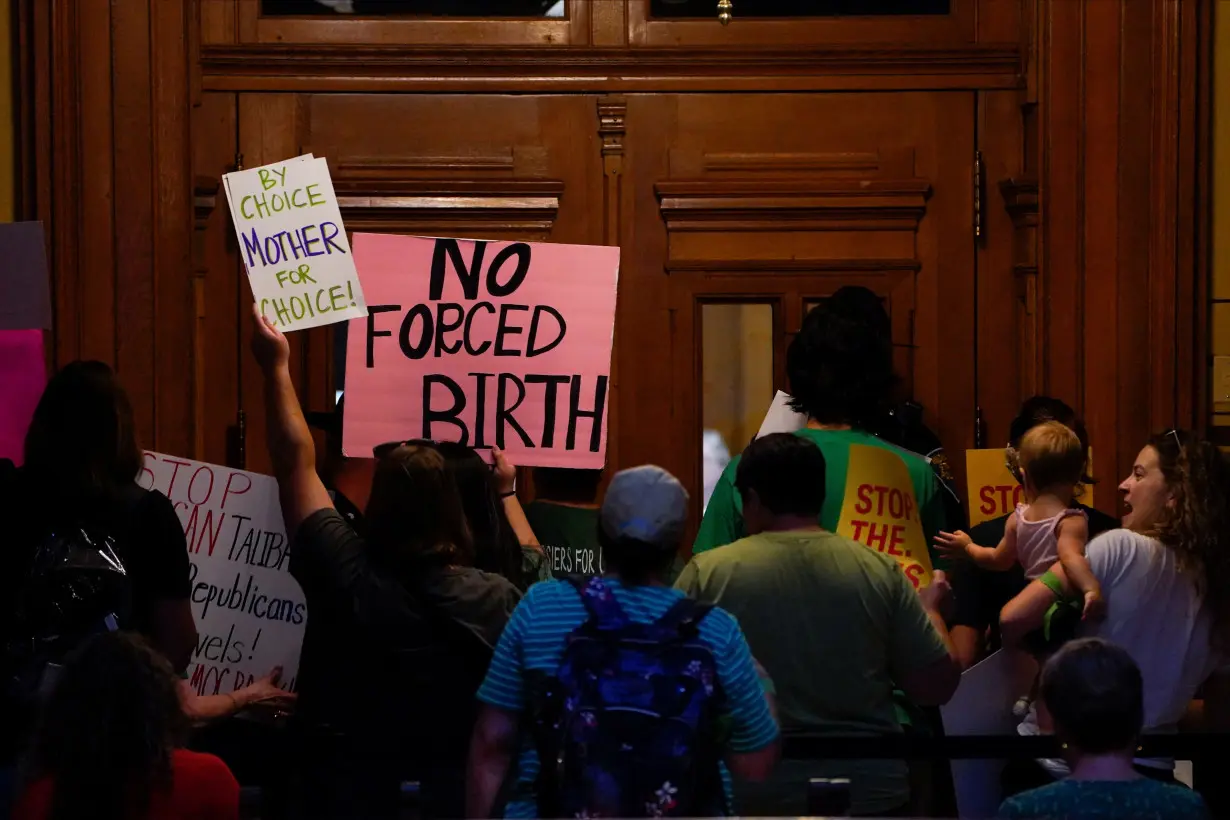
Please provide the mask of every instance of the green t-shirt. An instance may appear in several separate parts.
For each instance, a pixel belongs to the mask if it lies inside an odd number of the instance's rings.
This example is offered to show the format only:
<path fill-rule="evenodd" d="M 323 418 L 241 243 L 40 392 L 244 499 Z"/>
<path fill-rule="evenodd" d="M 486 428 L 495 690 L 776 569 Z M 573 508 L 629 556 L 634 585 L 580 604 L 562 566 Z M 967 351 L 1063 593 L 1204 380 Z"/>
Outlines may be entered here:
<path fill-rule="evenodd" d="M 821 448 L 826 464 L 826 486 L 825 497 L 819 520 L 820 526 L 831 532 L 837 531 L 845 495 L 851 445 L 875 446 L 898 454 L 906 464 L 912 481 L 921 524 L 934 569 L 944 569 L 948 564 L 934 548 L 935 535 L 946 527 L 942 490 L 930 465 L 925 458 L 892 445 L 869 433 L 856 430 L 821 430 L 805 428 L 796 432 Z M 727 466 L 714 489 L 705 511 L 693 549 L 695 554 L 736 541 L 746 535 L 742 517 L 742 501 L 735 487 L 736 472 L 741 457 L 736 456 Z"/>
<path fill-rule="evenodd" d="M 592 575 L 602 574 L 604 566 L 598 541 L 598 527 L 599 509 L 580 507 L 546 501 L 533 501 L 523 508 L 531 528 L 547 557 L 547 566 L 554 577 L 573 574 Z"/>
<path fill-rule="evenodd" d="M 675 587 L 698 599 L 715 603 L 736 617 L 757 660 L 762 664 L 776 687 L 779 716 L 783 729 L 840 736 L 894 734 L 902 731 L 893 695 L 893 680 L 946 658 L 947 648 L 931 623 L 914 588 L 892 558 L 831 532 L 816 531 L 762 533 L 695 556 L 676 581 Z M 903 760 L 819 762 L 811 776 L 850 778 L 853 790 L 851 810 L 858 815 L 897 808 L 908 800 L 907 770 Z M 755 812 L 755 806 L 740 806 L 740 811 Z M 798 794 L 805 794 L 805 784 L 799 783 Z"/>

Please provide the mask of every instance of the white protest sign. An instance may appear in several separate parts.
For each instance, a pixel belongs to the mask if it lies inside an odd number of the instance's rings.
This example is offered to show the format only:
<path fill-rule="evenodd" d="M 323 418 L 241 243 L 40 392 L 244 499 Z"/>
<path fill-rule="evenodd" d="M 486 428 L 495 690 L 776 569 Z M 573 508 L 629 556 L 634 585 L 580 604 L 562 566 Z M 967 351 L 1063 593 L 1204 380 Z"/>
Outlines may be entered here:
<path fill-rule="evenodd" d="M 1000 650 L 966 670 L 952 699 L 940 710 L 945 735 L 950 736 L 1016 736 L 1016 722 L 1012 710 L 1019 691 L 1019 678 L 1010 653 Z M 982 820 L 996 816 L 1002 797 L 1000 778 L 1005 760 L 953 760 L 951 768 L 959 817 L 963 820 Z"/>
<path fill-rule="evenodd" d="M 319 326 L 367 316 L 367 309 L 325 158 L 305 156 L 224 175 L 224 183 L 240 250 L 255 298 L 264 314 L 285 332 Z"/>
<path fill-rule="evenodd" d="M 790 396 L 784 392 L 779 390 L 775 394 L 774 398 L 758 432 L 756 438 L 776 433 L 793 433 L 805 427 L 807 423 L 807 418 L 805 414 L 799 413 L 789 406 Z"/>
<path fill-rule="evenodd" d="M 293 690 L 307 617 L 305 595 L 288 571 L 290 550 L 279 506 L 277 481 L 271 477 L 146 451 L 138 483 L 169 497 L 184 527 L 190 561 L 191 603 L 199 635 L 188 677 L 196 692 L 207 695 L 235 691 L 279 666 L 283 669 L 282 687 Z"/>

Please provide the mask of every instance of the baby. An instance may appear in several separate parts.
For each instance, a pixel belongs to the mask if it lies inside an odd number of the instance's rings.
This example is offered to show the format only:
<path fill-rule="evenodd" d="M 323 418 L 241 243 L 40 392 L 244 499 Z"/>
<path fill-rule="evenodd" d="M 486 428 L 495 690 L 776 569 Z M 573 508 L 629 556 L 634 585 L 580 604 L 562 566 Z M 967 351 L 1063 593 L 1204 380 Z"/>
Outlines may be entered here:
<path fill-rule="evenodd" d="M 1084 512 L 1073 503 L 1086 467 L 1087 456 L 1076 434 L 1065 425 L 1052 421 L 1031 428 L 1022 439 L 1017 456 L 1025 500 L 1007 520 L 1003 539 L 994 548 L 975 545 L 965 532 L 941 533 L 936 538 L 936 548 L 950 555 L 968 558 L 984 569 L 1005 571 L 1018 562 L 1023 569 L 1027 582 L 1040 578 L 1058 559 L 1072 585 L 1080 591 L 1084 619 L 1100 619 L 1106 610 L 1100 587 L 1085 556 L 1088 534 L 1088 523 Z"/>

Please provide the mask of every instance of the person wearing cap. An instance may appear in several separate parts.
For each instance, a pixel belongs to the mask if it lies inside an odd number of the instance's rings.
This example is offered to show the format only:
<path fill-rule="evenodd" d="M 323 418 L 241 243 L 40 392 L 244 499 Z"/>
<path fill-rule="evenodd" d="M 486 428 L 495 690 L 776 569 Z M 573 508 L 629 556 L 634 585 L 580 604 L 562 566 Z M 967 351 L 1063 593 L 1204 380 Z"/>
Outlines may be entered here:
<path fill-rule="evenodd" d="M 757 439 L 744 451 L 736 479 L 750 536 L 694 557 L 676 581 L 676 587 L 699 600 L 721 605 L 738 619 L 754 652 L 774 681 L 783 730 L 825 735 L 894 735 L 902 732 L 893 700 L 894 680 L 915 705 L 932 706 L 946 703 L 958 686 L 960 672 L 939 608 L 947 587 L 942 573 L 918 594 L 892 557 L 823 529 L 816 523 L 824 497 L 826 465 L 821 450 L 805 438 L 782 432 Z M 805 814 L 807 781 L 813 777 L 849 779 L 852 816 L 901 816 L 911 805 L 906 762 L 896 760 L 784 761 L 765 785 L 750 785 L 736 792 L 740 812 L 747 816 L 785 816 Z"/>
<path fill-rule="evenodd" d="M 482 705 L 471 742 L 467 789 L 467 818 L 491 817 L 501 809 L 496 799 L 518 753 L 516 783 L 501 816 L 517 818 L 538 817 L 535 789 L 540 765 L 528 731 L 524 731 L 533 699 L 531 679 L 556 676 L 569 635 L 590 618 L 576 588 L 565 580 L 552 580 L 533 585 L 519 604 L 500 639 L 477 697 Z M 599 513 L 598 536 L 605 562 L 604 582 L 629 620 L 650 624 L 665 614 L 684 594 L 663 583 L 683 538 L 688 510 L 688 494 L 677 479 L 657 466 L 644 466 L 620 472 L 612 478 Z M 698 624 L 700 638 L 712 651 L 726 699 L 730 729 L 725 765 L 737 777 L 754 780 L 766 778 L 778 754 L 778 727 L 750 650 L 734 617 L 716 607 Z"/>

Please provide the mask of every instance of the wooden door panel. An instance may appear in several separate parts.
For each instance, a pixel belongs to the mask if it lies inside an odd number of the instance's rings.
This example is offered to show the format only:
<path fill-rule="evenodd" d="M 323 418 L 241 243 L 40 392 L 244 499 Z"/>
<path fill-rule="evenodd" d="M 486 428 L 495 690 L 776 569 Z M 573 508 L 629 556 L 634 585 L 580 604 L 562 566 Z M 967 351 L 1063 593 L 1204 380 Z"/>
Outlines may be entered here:
<path fill-rule="evenodd" d="M 602 242 L 602 174 L 596 106 L 592 97 L 407 95 L 240 95 L 239 144 L 249 167 L 306 152 L 327 158 L 347 229 L 378 232 L 583 243 Z M 292 333 L 292 372 L 305 410 L 331 409 L 338 381 L 334 351 L 335 328 L 325 327 Z M 240 394 L 251 441 L 265 440 L 260 378 L 250 357 L 240 355 Z M 249 300 L 244 298 L 235 319 L 242 349 L 247 349 Z M 248 449 L 248 469 L 268 469 L 264 449 Z"/>
<path fill-rule="evenodd" d="M 622 425 L 638 432 L 624 439 L 625 462 L 659 460 L 699 492 L 702 377 L 700 316 L 707 302 L 772 303 L 775 313 L 774 383 L 784 388 L 784 349 L 805 308 L 845 284 L 865 284 L 884 298 L 893 322 L 898 362 L 909 393 L 926 407 L 926 420 L 954 451 L 973 445 L 975 383 L 973 190 L 974 98 L 969 92 L 817 95 L 703 95 L 634 97 L 628 104 L 627 178 L 632 202 L 625 227 L 619 327 L 622 340 L 668 333 L 670 348 L 622 343 L 616 352 L 625 375 L 619 405 Z"/>

